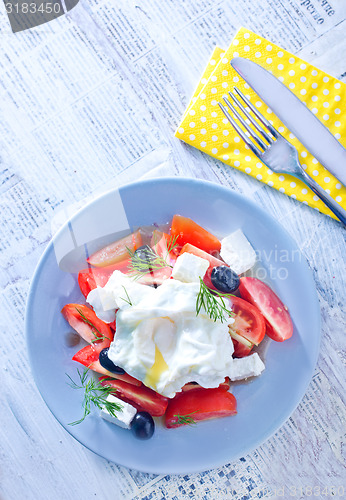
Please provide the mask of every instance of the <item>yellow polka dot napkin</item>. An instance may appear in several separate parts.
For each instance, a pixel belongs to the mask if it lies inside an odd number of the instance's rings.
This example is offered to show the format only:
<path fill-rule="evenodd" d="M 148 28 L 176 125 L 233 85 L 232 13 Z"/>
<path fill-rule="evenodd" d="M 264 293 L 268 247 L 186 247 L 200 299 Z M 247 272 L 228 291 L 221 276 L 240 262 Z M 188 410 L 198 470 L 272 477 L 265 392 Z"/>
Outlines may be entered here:
<path fill-rule="evenodd" d="M 317 182 L 346 210 L 346 188 L 312 156 L 246 83 L 241 78 L 229 64 L 233 57 L 245 57 L 254 61 L 273 73 L 276 77 L 292 90 L 329 129 L 334 136 L 346 147 L 346 118 L 342 118 L 342 109 L 346 109 L 346 85 L 338 80 L 247 29 L 240 28 L 227 51 L 216 47 L 196 89 L 188 107 L 176 132 L 176 137 L 227 164 L 236 168 L 278 190 L 324 213 L 336 218 L 317 196 L 303 183 L 292 176 L 276 174 L 266 167 L 245 145 L 224 116 L 217 103 L 223 102 L 222 97 L 236 85 L 260 111 L 280 132 L 288 140 L 297 148 L 301 164 L 308 174 Z"/>

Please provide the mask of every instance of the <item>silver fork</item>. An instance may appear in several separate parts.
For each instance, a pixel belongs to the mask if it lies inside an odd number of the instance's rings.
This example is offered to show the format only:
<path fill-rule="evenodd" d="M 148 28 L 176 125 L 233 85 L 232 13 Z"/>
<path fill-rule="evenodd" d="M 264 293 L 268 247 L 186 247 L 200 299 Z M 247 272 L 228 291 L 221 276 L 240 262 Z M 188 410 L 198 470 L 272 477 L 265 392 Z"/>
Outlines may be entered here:
<path fill-rule="evenodd" d="M 246 98 L 238 88 L 234 87 L 237 97 L 232 92 L 228 92 L 236 107 L 235 107 L 226 96 L 223 98 L 228 108 L 238 120 L 240 124 L 233 118 L 226 107 L 222 103 L 218 103 L 221 109 L 233 127 L 249 148 L 257 157 L 275 173 L 289 174 L 301 180 L 311 188 L 311 189 L 339 219 L 346 226 L 346 211 L 307 174 L 300 164 L 297 149 L 283 137 L 264 116 L 260 114 L 250 101 Z M 241 100 L 245 103 L 246 107 L 242 104 Z M 253 116 L 257 117 L 257 121 Z M 248 124 L 252 123 L 252 127 Z"/>

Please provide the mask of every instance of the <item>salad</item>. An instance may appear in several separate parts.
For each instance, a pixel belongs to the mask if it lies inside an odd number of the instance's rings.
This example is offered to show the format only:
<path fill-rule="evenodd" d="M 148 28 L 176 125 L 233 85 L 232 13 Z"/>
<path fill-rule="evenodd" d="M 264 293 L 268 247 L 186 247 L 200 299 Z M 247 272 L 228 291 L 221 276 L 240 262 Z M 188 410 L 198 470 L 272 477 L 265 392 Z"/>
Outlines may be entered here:
<path fill-rule="evenodd" d="M 77 370 L 78 381 L 69 376 L 70 387 L 84 391 L 82 418 L 70 424 L 79 424 L 90 412 L 93 405 L 100 409 L 102 418 L 132 431 L 139 439 L 148 439 L 153 435 L 155 427 L 154 418 L 161 417 L 166 428 L 195 424 L 199 421 L 236 415 L 238 403 L 230 390 L 233 382 L 260 375 L 266 366 L 256 350 L 266 336 L 280 343 L 293 335 L 293 325 L 287 308 L 269 286 L 257 278 L 243 275 L 256 264 L 256 252 L 240 229 L 220 239 L 187 217 L 175 214 L 168 228 L 143 228 L 99 250 L 87 259 L 88 267 L 78 273 L 79 287 L 87 303 L 71 303 L 64 306 L 62 313 L 69 324 L 87 344 L 71 358 L 85 367 L 84 371 Z M 90 376 L 89 369 L 100 375 L 98 380 Z"/>

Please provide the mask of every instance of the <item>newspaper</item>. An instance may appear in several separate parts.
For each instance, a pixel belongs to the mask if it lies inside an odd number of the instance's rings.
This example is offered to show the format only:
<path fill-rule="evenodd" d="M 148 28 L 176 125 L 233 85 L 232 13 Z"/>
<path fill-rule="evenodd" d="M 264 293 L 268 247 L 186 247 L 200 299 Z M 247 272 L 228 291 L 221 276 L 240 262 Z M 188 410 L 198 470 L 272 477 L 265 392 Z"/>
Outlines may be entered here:
<path fill-rule="evenodd" d="M 250 454 L 220 468 L 196 474 L 173 476 L 145 474 L 109 463 L 79 446 L 52 418 L 39 395 L 30 372 L 24 336 L 24 312 L 30 281 L 39 258 L 57 228 L 77 209 L 92 197 L 113 187 L 145 177 L 176 175 L 202 178 L 224 184 L 260 201 L 265 189 L 262 184 L 225 167 L 174 139 L 173 133 L 215 45 L 227 47 L 239 26 L 244 25 L 346 81 L 346 0 L 201 0 L 193 2 L 154 0 L 138 2 L 103 0 L 82 0 L 66 14 L 30 30 L 12 32 L 4 2 L 0 11 L 0 115 L 1 123 L 0 146 L 0 324 L 2 335 L 2 393 L 0 399 L 3 421 L 0 444 L 3 473 L 0 495 L 3 500 L 14 500 L 21 497 L 31 500 L 95 498 L 140 500 L 194 498 L 200 499 L 303 498 L 307 496 L 342 497 L 345 493 L 342 444 L 344 423 L 343 384 L 333 367 L 340 367 L 339 345 L 335 345 L 333 332 L 343 332 L 343 315 L 335 309 L 330 314 L 330 300 L 319 286 L 325 337 L 322 354 L 313 379 L 300 405 L 279 432 Z M 327 266 L 318 254 L 327 237 L 332 239 L 333 255 L 342 260 L 343 245 L 336 234 L 325 231 L 321 237 L 317 232 L 301 234 L 300 246 L 312 265 Z M 292 200 L 282 197 L 282 212 L 277 211 L 278 220 L 297 209 Z M 276 194 L 265 191 L 267 204 L 274 203 Z"/>

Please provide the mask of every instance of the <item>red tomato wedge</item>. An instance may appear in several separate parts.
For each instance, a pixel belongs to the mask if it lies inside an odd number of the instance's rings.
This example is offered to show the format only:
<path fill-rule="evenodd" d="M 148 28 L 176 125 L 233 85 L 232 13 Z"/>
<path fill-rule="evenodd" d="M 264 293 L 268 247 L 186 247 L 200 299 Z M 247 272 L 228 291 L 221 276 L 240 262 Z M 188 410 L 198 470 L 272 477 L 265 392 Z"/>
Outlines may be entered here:
<path fill-rule="evenodd" d="M 114 265 L 108 266 L 101 268 L 89 268 L 81 270 L 78 275 L 78 281 L 80 289 L 84 296 L 86 298 L 90 291 L 98 286 L 103 287 L 108 282 L 109 278 L 116 269 L 126 274 L 128 270 L 130 263 L 130 258 L 123 261 Z"/>
<path fill-rule="evenodd" d="M 109 346 L 111 341 L 113 340 L 114 334 L 108 324 L 107 324 L 97 317 L 94 311 L 85 305 L 73 303 L 71 303 L 64 306 L 61 312 L 72 328 L 86 341 L 93 344 L 94 349 L 99 352 L 104 348 Z"/>
<path fill-rule="evenodd" d="M 171 235 L 177 238 L 177 243 L 181 246 L 189 243 L 207 252 L 218 252 L 222 248 L 219 239 L 190 219 L 186 217 L 174 214 L 171 227 Z"/>
<path fill-rule="evenodd" d="M 184 385 L 181 390 L 184 392 L 191 390 L 195 390 L 202 389 L 204 388 L 197 383 L 195 382 L 191 382 Z M 230 387 L 230 381 L 229 377 L 226 377 L 224 381 L 217 387 L 219 388 L 228 391 Z"/>
<path fill-rule="evenodd" d="M 122 400 L 131 404 L 140 411 L 146 411 L 153 416 L 161 416 L 165 413 L 168 403 L 168 398 L 165 397 L 159 394 L 142 384 L 142 385 L 138 387 L 119 380 L 111 380 L 101 377 L 100 380 L 101 384 L 105 386 L 111 386 L 114 390 L 115 395 Z"/>
<path fill-rule="evenodd" d="M 172 273 L 172 268 L 170 267 L 165 267 L 163 268 L 154 270 L 146 274 L 145 274 L 135 281 L 138 283 L 145 285 L 157 286 L 162 284 L 165 280 L 170 278 Z"/>
<path fill-rule="evenodd" d="M 254 343 L 249 346 L 248 346 L 232 337 L 232 339 L 234 347 L 233 357 L 235 358 L 239 358 L 247 356 L 251 353 Z"/>
<path fill-rule="evenodd" d="M 235 296 L 233 296 L 228 299 L 232 305 L 231 309 L 234 313 L 235 322 L 229 325 L 229 328 L 231 337 L 251 349 L 253 344 L 258 345 L 264 338 L 266 331 L 265 321 L 260 311 L 255 306 L 243 299 Z"/>
<path fill-rule="evenodd" d="M 218 418 L 237 414 L 237 408 L 235 396 L 221 388 L 211 389 L 202 389 L 194 390 L 178 393 L 173 399 L 169 401 L 165 416 L 165 424 L 167 428 L 172 428 L 203 420 Z"/>
<path fill-rule="evenodd" d="M 283 341 L 291 337 L 293 333 L 293 324 L 287 308 L 269 286 L 256 278 L 248 277 L 242 277 L 240 281 L 239 291 L 242 297 L 250 302 L 258 308 L 264 317 L 265 319 L 267 330 L 266 332 L 269 337 L 276 341 Z"/>
<path fill-rule="evenodd" d="M 217 290 L 214 286 L 211 281 L 211 273 L 214 267 L 221 266 L 228 266 L 225 262 L 198 248 L 191 244 L 187 243 L 183 247 L 180 252 L 180 254 L 187 252 L 204 259 L 208 260 L 210 264 L 203 279 L 203 280 L 208 287 Z"/>
<path fill-rule="evenodd" d="M 88 345 L 77 352 L 72 358 L 72 360 L 76 361 L 96 372 L 130 384 L 138 386 L 143 385 L 140 381 L 131 376 L 126 373 L 122 374 L 116 374 L 107 370 L 100 364 L 99 359 L 99 351 L 94 349 L 93 345 Z"/>
<path fill-rule="evenodd" d="M 174 266 L 176 260 L 179 253 L 179 250 L 175 247 L 172 249 L 174 243 L 174 239 L 173 235 L 171 235 L 155 230 L 153 233 L 151 240 L 151 246 L 154 251 L 167 262 L 168 265 Z"/>
<path fill-rule="evenodd" d="M 128 259 L 129 255 L 128 250 L 134 251 L 142 245 L 142 238 L 141 234 L 138 229 L 137 231 L 117 241 L 110 244 L 91 255 L 87 260 L 88 263 L 96 267 L 103 267 L 111 265 Z"/>

